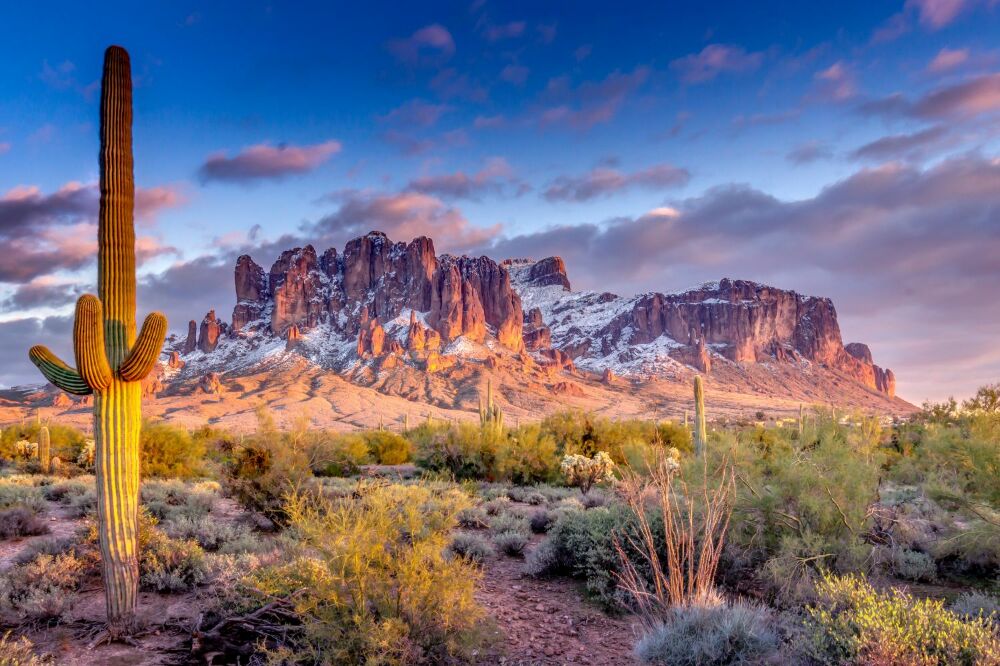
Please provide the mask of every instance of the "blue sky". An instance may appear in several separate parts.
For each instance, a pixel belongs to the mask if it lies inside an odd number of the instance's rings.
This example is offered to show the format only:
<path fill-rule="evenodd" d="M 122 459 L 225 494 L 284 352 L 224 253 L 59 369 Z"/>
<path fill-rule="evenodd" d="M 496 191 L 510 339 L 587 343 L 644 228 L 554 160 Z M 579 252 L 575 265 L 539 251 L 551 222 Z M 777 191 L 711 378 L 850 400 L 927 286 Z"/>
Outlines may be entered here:
<path fill-rule="evenodd" d="M 98 10 L 76 3 L 8 7 L 0 34 L 6 48 L 0 72 L 0 238 L 8 250 L 0 259 L 0 386 L 36 380 L 22 350 L 37 339 L 68 347 L 68 311 L 77 292 L 91 287 L 97 140 L 97 89 L 103 49 L 113 42 L 130 49 L 135 81 L 135 144 L 141 266 L 140 305 L 165 308 L 175 331 L 213 306 L 225 315 L 233 305 L 232 264 L 246 250 L 267 266 L 282 248 L 311 241 L 321 249 L 377 227 L 399 241 L 426 233 L 440 250 L 504 256 L 564 255 L 574 286 L 628 292 L 674 290 L 729 275 L 834 298 L 846 341 L 868 341 L 878 362 L 896 370 L 901 396 L 914 401 L 968 395 L 980 384 L 1000 380 L 1000 300 L 990 293 L 1000 276 L 1000 170 L 997 138 L 1000 127 L 1000 10 L 993 0 L 907 0 L 870 2 L 562 3 L 376 3 L 330 6 L 326 3 L 106 3 Z"/>

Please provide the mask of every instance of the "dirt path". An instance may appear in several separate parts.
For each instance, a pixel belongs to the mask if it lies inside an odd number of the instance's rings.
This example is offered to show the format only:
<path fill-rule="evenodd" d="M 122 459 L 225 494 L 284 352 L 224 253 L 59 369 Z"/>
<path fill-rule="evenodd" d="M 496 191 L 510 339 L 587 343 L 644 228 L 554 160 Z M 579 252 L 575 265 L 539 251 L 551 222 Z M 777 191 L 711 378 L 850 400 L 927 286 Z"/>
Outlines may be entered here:
<path fill-rule="evenodd" d="M 523 573 L 524 559 L 499 556 L 484 564 L 484 575 L 476 596 L 497 626 L 497 650 L 483 656 L 483 663 L 517 666 L 584 664 L 607 666 L 636 664 L 632 654 L 632 647 L 638 630 L 635 618 L 629 616 L 612 617 L 585 599 L 578 585 L 567 579 L 534 579 Z M 542 539 L 535 537 L 529 549 L 536 546 Z"/>

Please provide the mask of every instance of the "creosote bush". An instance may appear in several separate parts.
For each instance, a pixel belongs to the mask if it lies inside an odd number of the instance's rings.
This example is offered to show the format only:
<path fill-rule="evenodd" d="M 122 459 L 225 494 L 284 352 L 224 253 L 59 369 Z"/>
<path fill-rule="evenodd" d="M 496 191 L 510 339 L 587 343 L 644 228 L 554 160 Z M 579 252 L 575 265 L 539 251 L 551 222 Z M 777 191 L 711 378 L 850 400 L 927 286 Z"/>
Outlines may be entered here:
<path fill-rule="evenodd" d="M 411 444 L 408 440 L 399 434 L 391 431 L 380 430 L 366 432 L 364 438 L 371 460 L 377 464 L 388 465 L 397 465 L 408 462 L 411 458 Z"/>
<path fill-rule="evenodd" d="M 472 533 L 459 533 L 453 537 L 448 547 L 449 552 L 456 556 L 463 558 L 474 563 L 480 564 L 485 560 L 494 555 L 494 551 L 489 541 L 480 535 Z"/>

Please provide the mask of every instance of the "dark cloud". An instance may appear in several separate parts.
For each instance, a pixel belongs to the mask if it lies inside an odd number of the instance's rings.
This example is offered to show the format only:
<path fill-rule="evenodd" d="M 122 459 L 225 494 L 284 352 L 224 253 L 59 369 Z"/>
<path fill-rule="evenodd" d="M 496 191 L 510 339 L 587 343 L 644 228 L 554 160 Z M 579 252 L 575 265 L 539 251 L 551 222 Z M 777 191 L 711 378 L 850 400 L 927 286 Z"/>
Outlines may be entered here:
<path fill-rule="evenodd" d="M 948 130 L 942 126 L 933 126 L 911 134 L 901 134 L 886 136 L 866 144 L 853 151 L 850 156 L 855 159 L 881 161 L 896 159 L 917 160 L 923 158 L 929 150 L 941 145 L 948 136 Z"/>
<path fill-rule="evenodd" d="M 503 195 L 520 196 L 531 188 L 518 178 L 508 163 L 503 158 L 493 158 L 480 170 L 471 174 L 460 171 L 449 174 L 422 176 L 410 181 L 406 188 L 408 190 L 442 197 L 446 199 L 480 199 L 485 195 Z"/>
<path fill-rule="evenodd" d="M 245 149 L 233 157 L 229 157 L 222 153 L 216 153 L 209 156 L 199 170 L 199 177 L 203 183 L 215 181 L 222 182 L 249 183 L 265 180 L 277 180 L 291 175 L 305 173 L 314 169 L 341 150 L 341 143 L 331 140 L 319 144 L 304 146 L 259 144 Z"/>
<path fill-rule="evenodd" d="M 72 364 L 72 317 L 24 318 L 0 322 L 0 338 L 6 342 L 0 346 L 0 386 L 13 386 L 25 384 L 44 384 L 46 380 L 28 360 L 28 349 L 37 344 L 45 344 L 63 359 Z"/>
<path fill-rule="evenodd" d="M 17 286 L 11 296 L 0 302 L 0 311 L 11 311 L 46 307 L 51 308 L 58 308 L 75 302 L 81 294 L 88 290 L 77 284 L 61 282 L 43 278 L 39 278 Z"/>
<path fill-rule="evenodd" d="M 550 201 L 575 201 L 580 202 L 621 192 L 631 188 L 638 187 L 649 189 L 662 189 L 678 187 L 688 183 L 691 174 L 685 169 L 667 164 L 660 164 L 644 169 L 628 173 L 613 168 L 599 167 L 579 176 L 561 176 L 552 181 L 545 191 L 543 196 Z"/>
<path fill-rule="evenodd" d="M 942 120 L 969 119 L 988 114 L 1000 113 L 1000 72 L 975 77 L 957 84 L 949 84 L 930 91 L 915 101 L 911 101 L 899 92 L 877 99 L 866 102 L 859 107 L 859 111 L 864 115 L 905 116 L 931 120 Z"/>

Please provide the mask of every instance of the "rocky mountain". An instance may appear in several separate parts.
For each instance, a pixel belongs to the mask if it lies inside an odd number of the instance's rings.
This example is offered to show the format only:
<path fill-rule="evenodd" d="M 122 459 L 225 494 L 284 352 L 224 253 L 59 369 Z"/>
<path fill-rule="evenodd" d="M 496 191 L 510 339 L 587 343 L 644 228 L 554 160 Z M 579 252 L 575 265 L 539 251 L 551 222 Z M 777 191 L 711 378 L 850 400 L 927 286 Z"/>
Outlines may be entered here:
<path fill-rule="evenodd" d="M 676 374 L 683 366 L 705 374 L 721 363 L 815 365 L 837 371 L 862 386 L 891 397 L 896 393 L 893 373 L 874 364 L 870 350 L 862 342 L 844 345 L 832 301 L 742 280 L 725 279 L 678 293 L 653 292 L 625 298 L 609 293 L 572 291 L 565 263 L 558 257 L 497 262 L 485 257 L 436 255 L 432 240 L 423 236 L 408 243 L 393 242 L 379 231 L 350 241 L 341 254 L 333 247 L 320 254 L 311 246 L 284 251 L 267 271 L 247 255 L 239 257 L 235 269 L 236 303 L 229 326 L 210 311 L 199 325 L 191 321 L 187 338 L 178 351 L 211 355 L 227 339 L 257 349 L 269 341 L 284 340 L 283 350 L 298 353 L 337 371 L 355 370 L 365 363 L 382 368 L 407 364 L 432 371 L 466 355 L 468 344 L 493 346 L 523 360 L 591 373 L 643 379 Z"/>
<path fill-rule="evenodd" d="M 690 406 L 692 376 L 705 375 L 709 407 L 715 414 L 796 413 L 800 404 L 818 404 L 904 415 L 916 408 L 895 397 L 894 373 L 875 364 L 867 344 L 844 344 L 832 301 L 742 280 L 725 279 L 677 293 L 652 292 L 626 297 L 604 292 L 573 291 L 565 262 L 558 257 L 506 260 L 437 254 L 430 238 L 395 243 L 378 231 L 348 242 L 342 252 L 333 247 L 318 254 L 312 246 L 286 250 L 266 269 L 247 254 L 238 258 L 234 271 L 235 303 L 230 323 L 211 312 L 188 323 L 187 332 L 171 336 L 165 360 L 144 387 L 150 414 L 196 426 L 208 421 L 236 428 L 252 427 L 252 404 L 262 400 L 286 415 L 307 411 L 318 427 L 374 426 L 384 418 L 415 418 L 432 413 L 443 418 L 474 418 L 480 391 L 491 377 L 499 400 L 512 418 L 532 418 L 570 406 L 615 416 L 681 416 Z M 35 391 L 29 401 L 87 420 L 83 403 L 57 404 L 47 391 Z"/>

